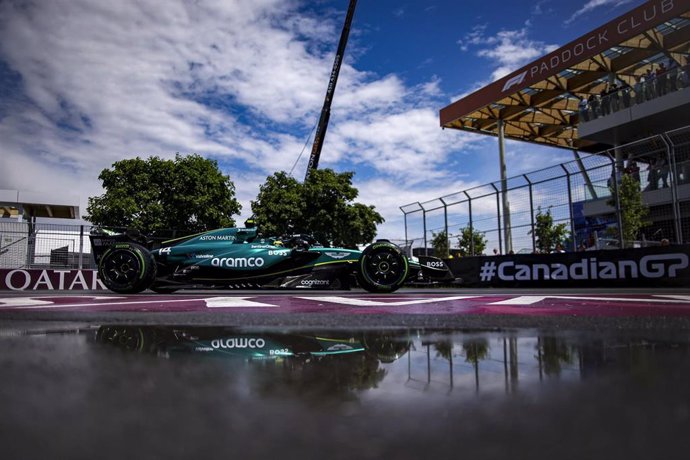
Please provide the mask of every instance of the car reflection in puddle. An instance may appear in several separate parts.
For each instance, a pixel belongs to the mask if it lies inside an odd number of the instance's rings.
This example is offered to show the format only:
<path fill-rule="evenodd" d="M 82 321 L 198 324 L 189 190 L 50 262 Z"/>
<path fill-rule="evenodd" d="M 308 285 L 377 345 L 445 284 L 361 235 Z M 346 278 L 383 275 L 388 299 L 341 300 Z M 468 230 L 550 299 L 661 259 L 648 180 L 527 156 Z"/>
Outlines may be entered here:
<path fill-rule="evenodd" d="M 192 445 L 196 457 L 234 455 L 243 458 L 309 458 L 319 451 L 332 458 L 448 458 L 462 453 L 483 458 L 592 458 L 684 458 L 690 413 L 687 383 L 690 379 L 690 346 L 687 334 L 674 337 L 623 335 L 619 333 L 385 330 L 271 331 L 217 327 L 108 325 L 86 332 L 0 337 L 0 346 L 31 351 L 25 355 L 0 354 L 3 367 L 0 396 L 5 421 L 0 437 L 12 458 L 31 456 L 69 457 L 76 444 L 83 454 L 97 453 L 100 458 L 119 457 L 135 444 L 140 458 L 187 458 Z"/>

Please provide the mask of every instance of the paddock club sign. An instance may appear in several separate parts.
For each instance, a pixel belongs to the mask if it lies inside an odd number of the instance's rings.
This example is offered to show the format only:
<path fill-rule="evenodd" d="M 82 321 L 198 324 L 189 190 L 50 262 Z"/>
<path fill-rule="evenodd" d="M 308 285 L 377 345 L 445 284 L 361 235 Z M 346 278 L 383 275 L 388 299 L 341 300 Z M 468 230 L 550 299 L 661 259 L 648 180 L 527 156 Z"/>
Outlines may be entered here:
<path fill-rule="evenodd" d="M 677 17 L 690 9 L 690 0 L 651 0 L 537 60 L 500 79 L 480 90 L 441 110 L 440 119 L 442 126 L 470 113 L 560 72 L 598 54 L 672 18 Z"/>
<path fill-rule="evenodd" d="M 616 250 L 607 250 L 552 254 L 465 257 L 449 261 L 448 264 L 454 276 L 461 278 L 464 286 L 481 287 L 632 287 L 690 286 L 690 246 L 678 246 Z"/>
<path fill-rule="evenodd" d="M 96 270 L 92 270 L 28 269 L 0 269 L 0 290 L 25 291 L 48 290 L 67 290 L 71 291 L 94 290 L 106 290 L 106 288 L 98 278 L 98 274 Z"/>

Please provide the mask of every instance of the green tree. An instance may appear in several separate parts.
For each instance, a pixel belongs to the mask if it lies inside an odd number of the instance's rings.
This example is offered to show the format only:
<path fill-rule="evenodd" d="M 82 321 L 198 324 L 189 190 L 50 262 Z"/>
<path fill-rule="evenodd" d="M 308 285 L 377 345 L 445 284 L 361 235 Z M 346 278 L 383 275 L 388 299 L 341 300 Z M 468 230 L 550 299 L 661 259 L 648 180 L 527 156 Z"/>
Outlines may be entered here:
<path fill-rule="evenodd" d="M 458 240 L 458 247 L 459 247 L 461 256 L 466 256 L 481 255 L 486 248 L 487 240 L 484 234 L 468 226 L 467 226 L 460 229 L 461 234 Z"/>
<path fill-rule="evenodd" d="M 303 188 L 299 182 L 282 170 L 267 178 L 265 183 L 260 186 L 256 201 L 250 202 L 256 223 L 263 234 L 276 236 L 299 233 L 303 230 L 306 206 L 302 198 Z"/>
<path fill-rule="evenodd" d="M 145 159 L 137 158 L 118 161 L 113 164 L 111 169 L 104 169 L 99 176 L 106 193 L 88 199 L 87 214 L 83 217 L 95 225 L 134 228 L 147 234 L 160 230 L 176 229 L 186 234 L 234 225 L 233 215 L 239 213 L 241 206 L 235 198 L 235 188 L 233 182 L 219 170 L 216 161 L 203 158 L 196 154 L 185 156 L 177 154 L 174 160 L 165 160 L 155 156 Z"/>
<path fill-rule="evenodd" d="M 434 253 L 436 257 L 445 258 L 449 257 L 449 247 L 447 233 L 445 230 L 437 234 L 432 232 L 432 236 L 433 236 L 431 244 L 434 249 Z"/>
<path fill-rule="evenodd" d="M 551 252 L 557 244 L 563 244 L 568 237 L 570 232 L 568 231 L 566 223 L 554 224 L 550 208 L 544 213 L 540 207 L 538 207 L 534 231 L 536 239 L 536 244 L 537 248 L 540 252 L 547 253 Z"/>
<path fill-rule="evenodd" d="M 279 172 L 269 177 L 261 187 L 256 200 L 251 205 L 257 224 L 265 235 L 278 235 L 300 233 L 311 233 L 321 244 L 350 247 L 371 242 L 376 235 L 376 225 L 384 222 L 383 217 L 372 207 L 352 201 L 358 196 L 358 191 L 352 184 L 353 172 L 337 173 L 330 169 L 322 169 L 313 172 L 305 183 L 300 183 L 283 172 Z"/>
<path fill-rule="evenodd" d="M 644 203 L 642 197 L 642 192 L 640 188 L 640 183 L 628 174 L 624 174 L 621 179 L 618 185 L 619 203 L 616 202 L 616 190 L 613 183 L 609 187 L 611 193 L 611 197 L 606 203 L 615 208 L 620 204 L 622 231 L 623 247 L 630 244 L 637 239 L 640 229 L 650 224 L 647 220 L 649 209 Z"/>
<path fill-rule="evenodd" d="M 541 362 L 547 375 L 560 375 L 563 364 L 572 364 L 574 359 L 572 351 L 565 341 L 561 339 L 553 337 L 541 337 L 538 346 L 538 358 Z"/>

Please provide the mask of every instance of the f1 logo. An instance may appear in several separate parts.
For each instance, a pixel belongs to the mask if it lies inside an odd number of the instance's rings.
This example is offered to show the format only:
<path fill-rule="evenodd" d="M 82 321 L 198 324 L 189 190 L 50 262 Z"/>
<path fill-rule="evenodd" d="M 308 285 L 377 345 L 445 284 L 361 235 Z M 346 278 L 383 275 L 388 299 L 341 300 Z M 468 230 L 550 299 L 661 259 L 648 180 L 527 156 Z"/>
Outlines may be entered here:
<path fill-rule="evenodd" d="M 513 86 L 521 84 L 524 80 L 527 73 L 527 71 L 525 71 L 513 77 L 508 80 L 505 84 L 502 90 L 504 92 L 509 89 Z"/>

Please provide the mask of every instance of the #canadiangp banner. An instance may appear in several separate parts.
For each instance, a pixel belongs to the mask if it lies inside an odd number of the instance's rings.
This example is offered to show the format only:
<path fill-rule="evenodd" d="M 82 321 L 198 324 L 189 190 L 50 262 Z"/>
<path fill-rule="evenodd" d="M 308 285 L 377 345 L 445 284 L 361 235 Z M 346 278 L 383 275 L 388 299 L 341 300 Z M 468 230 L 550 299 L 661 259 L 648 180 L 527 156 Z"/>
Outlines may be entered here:
<path fill-rule="evenodd" d="M 462 285 L 472 287 L 587 287 L 591 286 L 606 287 L 627 287 L 690 286 L 690 245 L 676 245 L 675 246 L 575 252 L 551 254 L 524 254 L 500 256 L 487 256 L 467 257 L 446 261 L 453 274 L 463 280 Z"/>
<path fill-rule="evenodd" d="M 105 290 L 106 288 L 98 278 L 97 270 L 42 269 L 0 269 L 0 290 L 24 291 L 43 290 Z"/>

